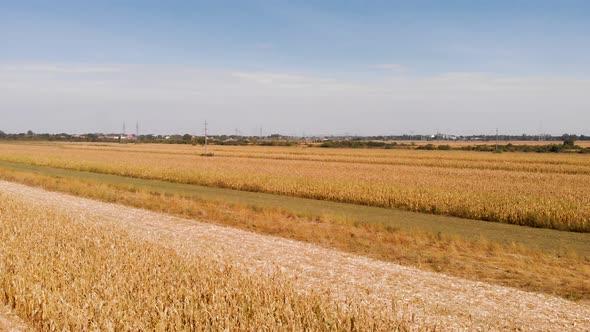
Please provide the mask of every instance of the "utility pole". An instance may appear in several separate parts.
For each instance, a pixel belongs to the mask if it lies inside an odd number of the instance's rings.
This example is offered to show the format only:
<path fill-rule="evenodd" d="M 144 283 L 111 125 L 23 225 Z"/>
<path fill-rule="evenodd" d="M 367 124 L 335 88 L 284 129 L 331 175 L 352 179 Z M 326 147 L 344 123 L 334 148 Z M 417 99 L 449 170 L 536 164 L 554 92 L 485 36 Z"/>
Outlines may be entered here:
<path fill-rule="evenodd" d="M 119 135 L 119 143 L 123 142 L 122 141 L 123 136 L 127 135 L 126 134 L 126 126 L 124 121 L 123 123 L 122 130 L 122 134 Z"/>
<path fill-rule="evenodd" d="M 498 152 L 498 128 L 496 128 L 496 139 L 495 152 Z"/>
<path fill-rule="evenodd" d="M 207 122 L 205 119 L 204 126 L 204 135 L 205 143 L 204 141 L 205 150 L 205 154 L 209 153 L 208 152 L 208 133 Z"/>
<path fill-rule="evenodd" d="M 137 120 L 136 125 L 136 138 L 139 138 L 139 123 Z"/>

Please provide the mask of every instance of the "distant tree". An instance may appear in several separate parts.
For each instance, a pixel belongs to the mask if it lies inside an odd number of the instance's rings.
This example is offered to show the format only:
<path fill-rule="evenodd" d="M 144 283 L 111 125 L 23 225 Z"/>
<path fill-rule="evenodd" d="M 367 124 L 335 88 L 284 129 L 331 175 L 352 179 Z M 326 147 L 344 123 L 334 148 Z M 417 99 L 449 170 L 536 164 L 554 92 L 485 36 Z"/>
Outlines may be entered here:
<path fill-rule="evenodd" d="M 563 134 L 563 145 L 566 146 L 574 146 L 575 144 L 575 140 L 576 136 L 569 135 L 565 134 L 564 136 Z"/>
<path fill-rule="evenodd" d="M 182 136 L 182 140 L 186 141 L 190 141 L 192 139 L 192 135 L 188 134 L 186 134 Z"/>
<path fill-rule="evenodd" d="M 6 133 L 0 130 L 0 138 L 4 138 L 8 135 Z"/>
<path fill-rule="evenodd" d="M 34 134 L 34 132 L 32 130 L 28 130 L 26 134 L 28 136 L 33 136 Z"/>

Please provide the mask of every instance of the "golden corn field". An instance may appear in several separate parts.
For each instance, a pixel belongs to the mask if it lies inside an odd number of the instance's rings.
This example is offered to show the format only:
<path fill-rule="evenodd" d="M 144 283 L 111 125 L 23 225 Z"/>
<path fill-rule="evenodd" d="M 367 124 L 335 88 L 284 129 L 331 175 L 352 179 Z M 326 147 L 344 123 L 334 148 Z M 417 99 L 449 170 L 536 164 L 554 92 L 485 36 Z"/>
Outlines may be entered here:
<path fill-rule="evenodd" d="M 114 224 L 96 224 L 59 211 L 35 206 L 17 197 L 2 194 L 0 208 L 0 303 L 6 303 L 34 329 L 52 331 L 72 330 L 122 331 L 269 330 L 307 330 L 328 331 L 353 330 L 360 326 L 386 331 L 405 329 L 405 325 L 391 312 L 376 313 L 365 310 L 360 303 L 350 300 L 346 307 L 336 305 L 319 293 L 299 293 L 279 275 L 267 276 L 251 274 L 215 259 L 214 253 L 203 253 L 198 256 L 183 256 L 158 244 L 140 241 L 129 236 L 121 227 Z"/>
<path fill-rule="evenodd" d="M 201 157 L 202 146 L 134 145 L 103 144 L 95 145 L 46 143 L 37 145 L 25 144 L 0 144 L 0 160 L 143 178 L 294 196 L 408 210 L 514 224 L 583 232 L 590 232 L 590 203 L 588 203 L 587 190 L 590 186 L 590 156 L 576 154 L 491 153 L 452 151 L 380 150 L 256 147 L 209 147 L 215 157 Z"/>
<path fill-rule="evenodd" d="M 590 280 L 590 257 L 584 252 L 578 253 L 577 247 L 546 252 L 537 248 L 535 244 L 514 244 L 504 245 L 487 239 L 488 233 L 481 234 L 481 238 L 468 240 L 450 230 L 445 234 L 431 232 L 427 229 L 416 231 L 403 231 L 385 224 L 361 223 L 347 216 L 325 214 L 319 215 L 303 215 L 283 209 L 264 208 L 243 204 L 187 197 L 180 194 L 166 195 L 149 188 L 136 187 L 127 183 L 116 184 L 87 179 L 58 177 L 26 172 L 11 171 L 0 168 L 0 179 L 101 201 L 125 205 L 260 233 L 292 239 L 408 266 L 418 266 L 424 270 L 438 272 L 463 278 L 497 284 L 579 300 L 588 301 L 590 297 L 590 285 L 585 281 Z M 543 238 L 542 241 L 553 242 L 554 238 Z"/>

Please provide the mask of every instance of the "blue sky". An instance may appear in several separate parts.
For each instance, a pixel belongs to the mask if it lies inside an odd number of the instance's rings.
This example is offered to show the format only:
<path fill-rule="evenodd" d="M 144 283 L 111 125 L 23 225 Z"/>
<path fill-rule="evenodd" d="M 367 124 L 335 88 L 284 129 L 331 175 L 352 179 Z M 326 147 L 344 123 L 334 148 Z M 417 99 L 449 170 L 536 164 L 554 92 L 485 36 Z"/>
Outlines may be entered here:
<path fill-rule="evenodd" d="M 121 121 L 141 121 L 149 131 L 195 131 L 185 123 L 209 118 L 218 131 L 234 132 L 237 126 L 245 133 L 261 125 L 287 134 L 296 132 L 379 134 L 443 130 L 460 133 L 483 132 L 499 127 L 511 133 L 540 131 L 544 123 L 553 132 L 588 132 L 589 102 L 584 96 L 590 77 L 590 1 L 129 1 L 0 1 L 0 88 L 4 79 L 5 94 L 10 89 L 10 100 L 0 104 L 0 110 L 9 120 L 0 130 L 79 131 L 114 131 Z M 164 122 L 157 117 L 158 109 L 154 105 L 181 120 Z M 38 92 L 43 83 L 58 90 L 50 97 Z M 161 85 L 144 86 L 147 77 L 163 76 Z M 302 121 L 292 114 L 298 110 L 321 121 Z M 181 81 L 188 94 L 178 95 L 169 91 Z M 26 120 L 37 114 L 49 119 L 38 124 Z M 169 103 L 152 100 L 154 90 L 162 94 Z M 558 113 L 578 117 L 578 121 L 559 120 Z M 114 94 L 127 88 L 134 99 Z M 245 83 L 249 78 L 265 87 L 257 88 Z M 395 124 L 388 127 L 371 118 L 388 120 Z M 223 86 L 231 87 L 232 94 L 223 95 Z M 500 120 L 505 112 L 512 112 L 511 119 Z M 80 91 L 83 86 L 103 92 Z M 342 106 L 342 98 L 354 99 Z M 209 86 L 220 84 L 216 93 Z M 67 97 L 77 100 L 72 106 Z M 319 88 L 323 93 L 309 93 Z"/>

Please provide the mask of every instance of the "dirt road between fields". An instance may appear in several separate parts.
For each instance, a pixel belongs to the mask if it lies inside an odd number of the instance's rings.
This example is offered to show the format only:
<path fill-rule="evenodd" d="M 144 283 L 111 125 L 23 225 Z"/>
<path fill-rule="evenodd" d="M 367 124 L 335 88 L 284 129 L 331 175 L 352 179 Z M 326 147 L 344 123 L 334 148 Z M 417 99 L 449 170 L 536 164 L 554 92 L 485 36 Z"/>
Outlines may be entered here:
<path fill-rule="evenodd" d="M 34 204 L 62 209 L 88 222 L 115 222 L 126 228 L 133 237 L 158 243 L 174 249 L 181 254 L 198 255 L 203 252 L 214 253 L 220 260 L 227 261 L 249 270 L 272 274 L 278 271 L 300 289 L 326 291 L 336 300 L 345 304 L 347 299 L 358 298 L 373 310 L 389 310 L 393 313 L 408 318 L 413 317 L 416 328 L 436 324 L 439 330 L 466 331 L 483 330 L 564 331 L 590 331 L 590 305 L 576 303 L 548 295 L 531 293 L 515 289 L 457 278 L 341 252 L 306 243 L 234 229 L 153 212 L 56 193 L 9 182 L 0 181 L 0 192 L 11 193 L 27 199 Z"/>

